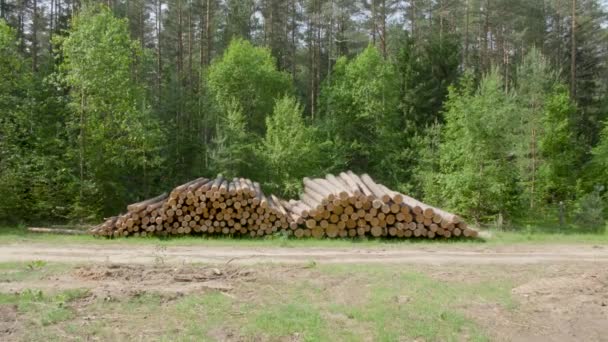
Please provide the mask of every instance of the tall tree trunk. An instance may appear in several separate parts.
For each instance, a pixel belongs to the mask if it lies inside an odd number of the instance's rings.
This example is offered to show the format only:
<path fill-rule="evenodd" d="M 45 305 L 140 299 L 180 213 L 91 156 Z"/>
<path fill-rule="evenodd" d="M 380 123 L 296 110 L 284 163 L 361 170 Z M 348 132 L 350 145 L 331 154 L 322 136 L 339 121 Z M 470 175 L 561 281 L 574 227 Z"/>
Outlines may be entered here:
<path fill-rule="evenodd" d="M 562 35 L 563 37 L 562 28 L 562 18 L 560 14 L 561 9 L 558 7 L 556 11 L 556 24 L 557 38 L 556 36 L 557 44 L 557 51 L 555 59 L 555 64 L 557 68 L 557 70 L 563 70 L 562 61 L 563 56 L 561 55 L 563 54 L 562 49 Z M 558 4 L 555 5 L 558 6 Z"/>
<path fill-rule="evenodd" d="M 160 106 L 162 102 L 162 46 L 161 48 L 162 42 L 161 36 L 162 20 L 162 0 L 156 0 L 156 24 L 157 46 L 157 79 L 158 105 Z"/>
<path fill-rule="evenodd" d="M 334 19 L 334 0 L 331 0 L 330 6 L 329 23 L 326 33 L 327 39 L 327 72 L 326 77 L 328 82 L 332 81 L 331 80 L 332 56 L 333 37 Z"/>
<path fill-rule="evenodd" d="M 443 4 L 442 0 L 439 0 L 439 36 L 440 44 L 442 43 L 444 27 L 443 5 Z"/>
<path fill-rule="evenodd" d="M 314 32 L 313 21 L 314 11 L 312 11 L 310 15 L 307 19 L 308 27 L 307 38 L 308 42 L 309 58 L 309 80 L 310 88 L 309 92 L 310 102 L 310 107 L 311 117 L 314 118 L 315 108 L 314 88 L 315 72 L 315 63 L 314 58 L 315 52 L 313 36 L 314 36 Z"/>
<path fill-rule="evenodd" d="M 204 0 L 201 3 L 201 10 L 199 14 L 199 67 L 201 71 L 204 69 L 205 61 L 205 42 L 204 38 L 205 34 L 205 9 L 206 5 Z"/>
<path fill-rule="evenodd" d="M 32 50 L 32 71 L 35 72 L 37 71 L 38 55 L 38 4 L 37 0 L 33 0 L 33 4 L 32 25 L 32 46 L 31 44 Z"/>
<path fill-rule="evenodd" d="M 141 4 L 139 10 L 139 16 L 138 20 L 140 28 L 139 27 L 140 39 L 140 45 L 143 52 L 145 49 L 145 17 L 146 7 L 145 0 L 141 0 Z"/>
<path fill-rule="evenodd" d="M 84 191 L 85 157 L 85 145 L 86 147 L 85 138 L 85 125 L 86 127 L 85 118 L 85 97 L 84 92 L 82 89 L 80 92 L 81 99 L 80 108 L 80 123 L 79 146 L 79 174 L 80 178 L 79 201 L 82 203 L 84 195 Z"/>
<path fill-rule="evenodd" d="M 465 70 L 468 66 L 469 43 L 469 12 L 470 14 L 469 5 L 469 0 L 465 0 L 465 28 L 464 47 L 464 51 L 463 64 Z"/>
<path fill-rule="evenodd" d="M 21 53 L 25 53 L 25 41 L 24 34 L 25 36 L 24 23 L 24 14 L 25 0 L 19 0 L 18 3 L 18 26 L 17 35 L 19 43 L 19 49 Z"/>
<path fill-rule="evenodd" d="M 316 64 L 315 69 L 315 80 L 314 84 L 315 84 L 314 90 L 315 96 L 314 95 L 315 105 L 315 115 L 317 110 L 321 72 L 321 0 L 317 0 L 316 19 L 316 39 L 315 60 Z"/>
<path fill-rule="evenodd" d="M 387 57 L 387 39 L 386 34 L 387 36 L 386 25 L 387 14 L 386 9 L 386 0 L 381 0 L 381 18 L 380 28 L 381 50 L 384 58 L 386 59 Z"/>
<path fill-rule="evenodd" d="M 296 61 L 297 47 L 296 43 L 297 21 L 297 17 L 296 0 L 291 0 L 291 6 L 292 4 L 291 11 L 291 69 L 292 77 L 295 81 L 296 73 Z"/>
<path fill-rule="evenodd" d="M 572 99 L 576 99 L 576 7 L 577 3 L 576 0 L 571 0 L 571 51 L 570 79 L 570 94 Z"/>
<path fill-rule="evenodd" d="M 50 6 L 49 23 L 49 56 L 52 56 L 52 48 L 53 44 L 52 44 L 54 25 L 55 21 L 54 17 L 55 11 L 55 0 L 51 0 Z"/>
<path fill-rule="evenodd" d="M 375 47 L 376 44 L 377 22 L 376 4 L 376 0 L 371 0 L 371 27 L 372 43 Z"/>
<path fill-rule="evenodd" d="M 489 52 L 489 42 L 490 42 L 488 37 L 489 33 L 489 12 L 490 0 L 486 0 L 486 4 L 484 8 L 484 19 L 483 42 L 483 47 L 482 51 L 483 57 L 479 59 L 482 61 L 480 62 L 482 70 L 487 70 L 487 67 L 491 64 L 489 57 L 488 58 Z"/>
<path fill-rule="evenodd" d="M 212 46 L 213 42 L 211 35 L 211 0 L 207 0 L 206 3 L 206 14 L 205 29 L 206 53 L 205 64 L 209 66 L 211 59 Z"/>
<path fill-rule="evenodd" d="M 417 29 L 416 16 L 417 16 L 416 11 L 416 0 L 410 0 L 409 12 L 410 18 L 410 23 L 411 35 L 414 40 L 416 40 L 417 33 Z"/>
<path fill-rule="evenodd" d="M 192 82 L 193 60 L 193 38 L 192 15 L 192 2 L 193 1 L 189 0 L 188 5 L 188 73 L 187 77 L 189 86 L 192 87 Z"/>
<path fill-rule="evenodd" d="M 177 57 L 177 75 L 180 83 L 184 80 L 183 69 L 184 56 L 183 47 L 183 15 L 182 0 L 177 0 L 177 10 L 178 14 L 177 31 L 177 42 L 178 46 Z"/>

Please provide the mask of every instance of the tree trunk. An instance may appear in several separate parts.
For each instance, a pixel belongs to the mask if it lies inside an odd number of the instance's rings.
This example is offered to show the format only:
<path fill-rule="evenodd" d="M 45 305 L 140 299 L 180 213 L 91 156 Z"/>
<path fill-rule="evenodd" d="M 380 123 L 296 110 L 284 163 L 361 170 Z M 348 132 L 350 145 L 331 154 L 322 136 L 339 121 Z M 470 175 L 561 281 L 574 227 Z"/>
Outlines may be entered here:
<path fill-rule="evenodd" d="M 376 0 L 371 0 L 371 27 L 372 43 L 375 47 L 376 45 L 376 37 L 377 29 L 376 24 L 377 26 L 376 19 L 377 21 L 376 4 Z"/>
<path fill-rule="evenodd" d="M 207 0 L 206 3 L 206 13 L 205 30 L 205 34 L 206 48 L 207 46 L 206 53 L 205 64 L 209 66 L 211 59 L 212 44 L 211 29 L 211 0 Z"/>
<path fill-rule="evenodd" d="M 162 41 L 161 37 L 162 19 L 162 0 L 156 0 L 156 24 L 157 46 L 157 89 L 158 95 L 157 93 L 158 99 L 157 97 L 158 106 L 162 105 L 162 49 L 161 45 Z"/>
<path fill-rule="evenodd" d="M 33 0 L 32 26 L 32 43 L 31 47 L 32 51 L 32 71 L 35 72 L 37 71 L 37 67 L 38 59 L 37 61 L 38 53 L 38 4 L 37 0 Z"/>
<path fill-rule="evenodd" d="M 470 14 L 469 5 L 469 0 L 465 0 L 465 27 L 464 48 L 464 56 L 463 61 L 464 69 L 466 70 L 468 66 L 468 62 L 469 42 L 469 12 Z"/>
<path fill-rule="evenodd" d="M 177 24 L 177 42 L 178 46 L 177 57 L 177 73 L 178 79 L 182 82 L 184 78 L 183 71 L 183 54 L 184 56 L 183 49 L 183 20 L 182 16 L 183 16 L 182 0 L 177 0 L 178 21 Z"/>
<path fill-rule="evenodd" d="M 387 14 L 386 11 L 386 0 L 381 0 L 381 22 L 380 26 L 381 32 L 380 36 L 381 44 L 381 50 L 384 58 L 386 59 L 387 57 L 387 39 L 386 34 L 387 36 L 386 25 Z"/>
<path fill-rule="evenodd" d="M 570 94 L 572 99 L 576 99 L 576 4 L 576 0 L 571 0 L 571 51 L 570 79 Z"/>
<path fill-rule="evenodd" d="M 193 2 L 189 1 L 188 6 L 188 73 L 187 78 L 189 87 L 192 87 L 193 83 L 192 84 L 193 58 L 193 42 L 192 11 L 192 3 Z"/>

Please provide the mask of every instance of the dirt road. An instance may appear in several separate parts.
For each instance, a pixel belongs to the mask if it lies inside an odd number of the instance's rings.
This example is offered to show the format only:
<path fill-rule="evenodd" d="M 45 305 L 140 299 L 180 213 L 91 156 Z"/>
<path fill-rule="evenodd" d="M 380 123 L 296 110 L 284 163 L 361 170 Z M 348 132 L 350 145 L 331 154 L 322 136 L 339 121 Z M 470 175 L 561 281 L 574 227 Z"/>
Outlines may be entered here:
<path fill-rule="evenodd" d="M 608 247 L 588 245 L 513 245 L 505 246 L 469 245 L 451 246 L 447 245 L 425 246 L 392 246 L 385 248 L 316 248 L 240 247 L 170 246 L 161 248 L 154 246 L 120 245 L 54 245 L 30 243 L 22 244 L 0 245 L 0 262 L 41 260 L 59 262 L 100 262 L 149 264 L 161 260 L 165 263 L 227 263 L 249 264 L 262 262 L 281 263 L 306 263 L 312 261 L 327 263 L 405 263 L 438 265 L 449 264 L 530 264 L 564 262 L 570 261 L 608 263 Z"/>

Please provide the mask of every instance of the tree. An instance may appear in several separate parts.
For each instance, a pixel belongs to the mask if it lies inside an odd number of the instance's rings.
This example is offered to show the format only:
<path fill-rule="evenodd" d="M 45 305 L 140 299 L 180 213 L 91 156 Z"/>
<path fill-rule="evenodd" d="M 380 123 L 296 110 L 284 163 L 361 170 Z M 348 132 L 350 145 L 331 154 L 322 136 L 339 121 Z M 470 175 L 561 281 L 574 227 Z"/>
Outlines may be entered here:
<path fill-rule="evenodd" d="M 74 194 L 69 187 L 74 181 L 69 164 L 65 157 L 65 152 L 68 147 L 62 116 L 66 109 L 61 90 L 57 91 L 57 85 L 52 83 L 52 78 L 45 82 L 34 76 L 28 67 L 28 62 L 19 52 L 15 33 L 0 18 L 0 72 L 3 76 L 0 81 L 0 221 L 53 221 L 65 218 L 66 212 L 63 208 L 69 203 Z"/>
<path fill-rule="evenodd" d="M 505 216 L 512 214 L 516 203 L 515 189 L 516 179 L 516 169 L 513 165 L 512 159 L 513 147 L 510 141 L 514 125 L 513 114 L 515 110 L 513 96 L 502 89 L 503 81 L 496 69 L 484 76 L 476 91 L 470 74 L 465 75 L 459 88 L 451 87 L 445 109 L 445 125 L 442 131 L 442 143 L 440 149 L 440 175 L 439 180 L 444 196 L 444 202 L 437 205 L 444 205 L 448 208 L 478 221 L 487 219 L 499 214 Z"/>
<path fill-rule="evenodd" d="M 563 200 L 573 194 L 576 172 L 565 170 L 574 166 L 579 143 L 575 140 L 573 119 L 576 108 L 567 97 L 569 95 L 565 88 L 559 85 L 558 77 L 540 51 L 532 48 L 517 70 L 516 97 L 519 115 L 516 119 L 517 125 L 514 138 L 519 169 L 519 178 L 522 191 L 521 197 L 531 211 L 536 211 L 537 207 L 547 203 Z"/>
<path fill-rule="evenodd" d="M 274 192 L 278 192 L 288 196 L 296 196 L 301 189 L 301 181 L 303 177 L 319 174 L 327 162 L 323 160 L 322 150 L 323 146 L 318 140 L 316 132 L 314 128 L 305 124 L 303 116 L 303 108 L 294 97 L 284 97 L 276 102 L 272 115 L 266 118 L 267 131 L 260 147 L 261 156 L 260 160 L 264 162 L 266 169 L 266 183 Z"/>
<path fill-rule="evenodd" d="M 446 35 L 443 37 L 433 36 L 427 43 L 416 45 L 412 38 L 406 36 L 397 56 L 396 67 L 399 79 L 400 101 L 400 107 L 403 113 L 404 119 L 411 123 L 410 128 L 417 129 L 422 129 L 436 121 L 442 122 L 441 109 L 447 94 L 448 86 L 456 82 L 459 76 L 459 66 L 460 54 L 456 37 Z"/>
<path fill-rule="evenodd" d="M 78 147 L 76 155 L 80 185 L 80 193 L 75 208 L 75 214 L 80 215 L 81 211 L 95 213 L 102 211 L 107 214 L 116 212 L 126 202 L 146 194 L 151 182 L 150 170 L 159 164 L 158 146 L 162 144 L 162 137 L 157 120 L 150 113 L 141 84 L 134 80 L 135 61 L 142 53 L 139 43 L 130 39 L 126 20 L 116 19 L 108 8 L 96 6 L 84 8 L 74 20 L 71 34 L 60 43 L 63 60 L 61 67 L 65 74 L 65 82 L 70 88 L 70 96 L 73 115 L 68 118 L 69 126 L 74 132 Z M 125 191 L 128 187 L 137 191 Z"/>
<path fill-rule="evenodd" d="M 539 167 L 539 191 L 543 201 L 556 204 L 562 201 L 569 201 L 575 198 L 577 181 L 581 175 L 576 166 L 581 165 L 584 152 L 580 142 L 575 134 L 575 124 L 574 117 L 576 113 L 576 107 L 572 101 L 565 85 L 556 84 L 548 94 L 545 102 L 542 123 L 543 135 L 539 138 L 540 155 L 545 159 Z"/>
<path fill-rule="evenodd" d="M 218 123 L 216 136 L 213 141 L 213 149 L 211 153 L 211 165 L 212 169 L 226 177 L 250 177 L 254 176 L 255 161 L 254 151 L 255 137 L 247 133 L 247 126 L 245 117 L 237 101 L 233 101 L 227 105 L 225 116 L 220 117 L 220 121 Z"/>
<path fill-rule="evenodd" d="M 247 41 L 240 39 L 234 39 L 220 60 L 213 61 L 208 73 L 208 82 L 210 92 L 221 112 L 226 112 L 235 100 L 246 117 L 247 126 L 252 132 L 262 136 L 265 130 L 264 125 L 266 115 L 272 112 L 275 100 L 286 94 L 292 94 L 292 86 L 289 74 L 277 70 L 276 63 L 269 50 L 265 48 L 255 47 Z"/>
<path fill-rule="evenodd" d="M 332 137 L 334 144 L 341 152 L 335 154 L 342 154 L 348 161 L 348 166 L 357 171 L 373 173 L 379 179 L 393 183 L 397 183 L 403 180 L 400 168 L 393 167 L 404 160 L 404 156 L 407 155 L 407 146 L 403 146 L 403 124 L 400 120 L 397 109 L 398 97 L 395 73 L 392 65 L 384 59 L 376 47 L 370 46 L 350 62 L 344 56 L 337 61 L 331 83 L 326 83 L 322 91 L 322 107 L 326 113 L 320 124 L 325 130 L 328 137 Z"/>
<path fill-rule="evenodd" d="M 27 212 L 27 205 L 31 203 L 28 199 L 29 196 L 26 183 L 29 172 L 27 172 L 29 161 L 24 152 L 27 151 L 30 129 L 33 123 L 32 118 L 29 114 L 30 105 L 27 100 L 30 94 L 32 76 L 25 64 L 25 59 L 18 53 L 18 45 L 15 32 L 8 26 L 4 20 L 0 18 L 0 72 L 3 76 L 0 80 L 0 210 L 0 220 L 9 220 L 13 217 L 24 217 Z"/>

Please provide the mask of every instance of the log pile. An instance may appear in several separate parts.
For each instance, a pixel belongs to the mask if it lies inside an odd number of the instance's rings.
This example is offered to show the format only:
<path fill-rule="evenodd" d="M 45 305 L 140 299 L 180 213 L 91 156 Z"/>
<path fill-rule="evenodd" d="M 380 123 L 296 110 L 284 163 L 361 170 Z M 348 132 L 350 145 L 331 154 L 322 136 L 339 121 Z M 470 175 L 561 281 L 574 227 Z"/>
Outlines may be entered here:
<path fill-rule="evenodd" d="M 214 179 L 200 178 L 177 187 L 168 194 L 163 194 L 151 199 L 129 205 L 125 214 L 110 218 L 90 231 L 93 235 L 113 237 L 157 235 L 184 235 L 198 233 L 211 234 L 260 236 L 272 234 L 281 229 L 295 228 L 296 224 L 281 205 L 282 200 L 273 195 L 266 196 L 262 191 L 259 183 L 243 178 L 235 178 L 231 180 L 219 176 Z"/>
<path fill-rule="evenodd" d="M 312 179 L 304 178 L 304 189 L 298 200 L 285 200 L 273 195 L 264 195 L 259 183 L 243 178 L 225 179 L 220 176 L 214 179 L 200 178 L 179 186 L 170 192 L 141 202 L 129 205 L 125 214 L 110 218 L 100 225 L 92 229 L 91 233 L 98 236 L 117 237 L 125 236 L 209 234 L 256 237 L 270 235 L 278 232 L 295 237 L 333 238 L 340 237 L 364 237 L 424 238 L 477 237 L 477 231 L 468 228 L 465 222 L 458 216 L 430 206 L 406 195 L 393 191 L 381 184 L 377 183 L 367 174 L 359 175 L 349 171 L 335 176 L 330 174 L 323 178 Z"/>
<path fill-rule="evenodd" d="M 478 232 L 467 227 L 466 223 L 458 216 L 430 206 L 406 195 L 391 190 L 381 184 L 376 183 L 367 173 L 360 176 L 349 171 L 341 173 L 337 176 L 329 174 L 324 178 L 312 179 L 304 178 L 304 190 L 298 201 L 293 200 L 284 204 L 289 210 L 295 222 L 304 222 L 305 226 L 295 230 L 293 234 L 297 237 L 310 235 L 317 238 L 325 237 L 346 237 L 365 236 L 406 238 L 415 237 L 425 238 L 476 237 Z"/>

